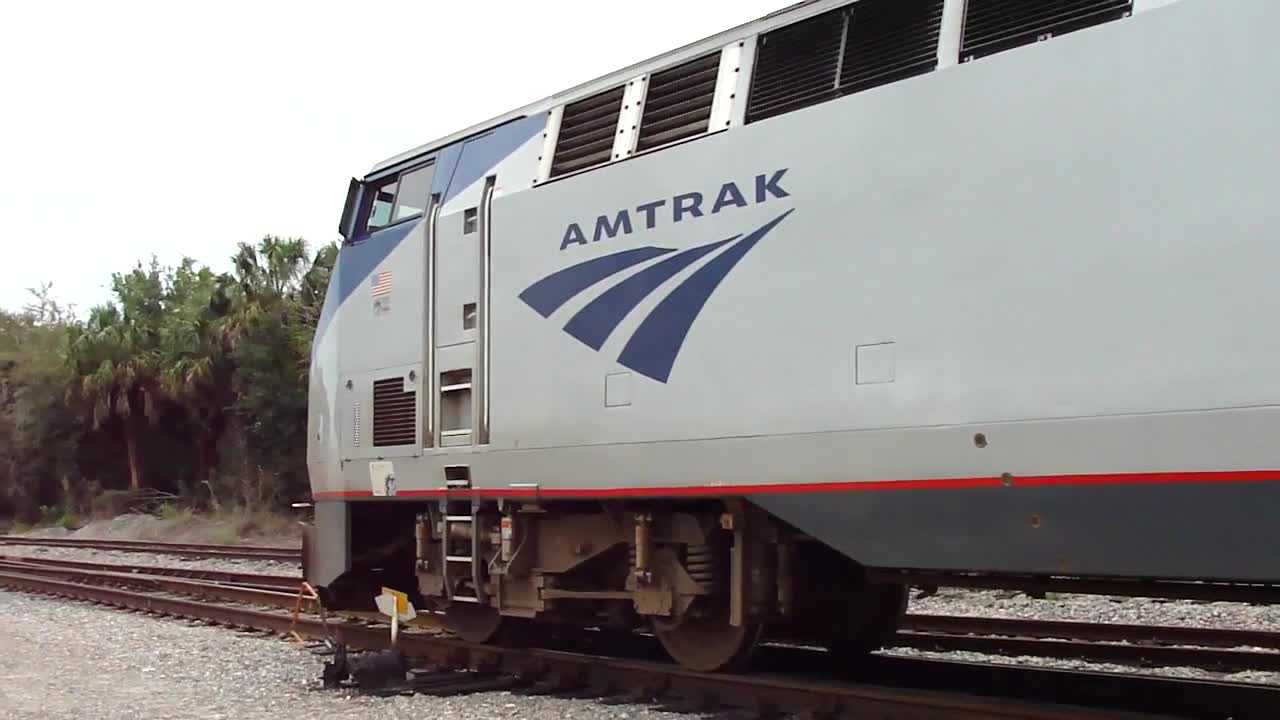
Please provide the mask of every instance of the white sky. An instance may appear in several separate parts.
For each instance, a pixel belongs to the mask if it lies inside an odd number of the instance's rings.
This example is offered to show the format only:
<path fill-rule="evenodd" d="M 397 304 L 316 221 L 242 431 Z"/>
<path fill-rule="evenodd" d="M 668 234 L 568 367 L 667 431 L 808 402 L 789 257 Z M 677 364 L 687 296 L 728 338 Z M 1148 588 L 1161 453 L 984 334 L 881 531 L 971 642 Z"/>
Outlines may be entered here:
<path fill-rule="evenodd" d="M 428 0 L 335 3 L 231 0 L 213 3 L 48 0 L 44 2 L 7 2 L 0 16 L 0 212 L 7 242 L 0 270 L 0 308 L 17 309 L 29 299 L 25 288 L 52 281 L 54 295 L 84 316 L 90 305 L 108 298 L 111 271 L 125 271 L 153 254 L 170 266 L 185 254 L 223 271 L 238 241 L 256 242 L 264 234 L 304 237 L 315 244 L 334 239 L 349 176 L 360 176 L 379 160 L 603 74 L 790 5 L 790 0 L 644 0 L 632 3 L 549 0 L 493 3 Z"/>

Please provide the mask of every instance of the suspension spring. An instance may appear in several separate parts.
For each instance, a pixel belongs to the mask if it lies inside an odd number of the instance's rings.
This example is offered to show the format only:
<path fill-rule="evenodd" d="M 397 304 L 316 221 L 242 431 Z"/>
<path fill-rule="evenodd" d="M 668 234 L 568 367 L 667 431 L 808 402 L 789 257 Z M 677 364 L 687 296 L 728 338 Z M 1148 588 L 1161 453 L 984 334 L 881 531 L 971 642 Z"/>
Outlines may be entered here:
<path fill-rule="evenodd" d="M 717 586 L 719 578 L 719 565 L 713 548 L 705 544 L 689 544 L 686 549 L 684 566 L 687 572 L 703 591 L 710 593 L 714 591 Z"/>

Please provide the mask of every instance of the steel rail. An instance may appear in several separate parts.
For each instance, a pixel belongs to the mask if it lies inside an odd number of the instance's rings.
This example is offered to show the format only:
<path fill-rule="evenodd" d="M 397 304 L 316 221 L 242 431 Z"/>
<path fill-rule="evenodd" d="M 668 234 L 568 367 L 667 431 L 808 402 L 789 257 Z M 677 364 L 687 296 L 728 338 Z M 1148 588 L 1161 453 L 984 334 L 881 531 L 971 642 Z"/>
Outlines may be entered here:
<path fill-rule="evenodd" d="M 900 631 L 891 642 L 892 646 L 939 652 L 965 651 L 993 655 L 1070 659 L 1144 667 L 1191 667 L 1209 670 L 1232 671 L 1248 670 L 1280 672 L 1280 653 L 1263 651 L 1176 647 L 1171 646 L 1114 644 L 1084 641 L 983 636 L 954 635 Z"/>
<path fill-rule="evenodd" d="M 1280 603 L 1280 585 L 1218 582 L 1166 581 L 1080 577 L 1010 576 L 938 571 L 905 571 L 870 569 L 870 576 L 878 582 L 891 582 L 911 585 L 977 589 L 1000 589 L 1097 595 L 1130 596 L 1256 603 Z M 24 536 L 0 535 L 0 544 L 77 548 L 178 555 L 199 558 L 251 559 L 301 563 L 301 548 L 277 546 L 213 544 L 73 538 L 36 538 Z"/>
<path fill-rule="evenodd" d="M 959 650 L 1002 655 L 1031 655 L 1139 665 L 1186 666 L 1216 669 L 1247 669 L 1280 671 L 1280 653 L 1251 650 L 1208 650 L 1203 648 L 1255 647 L 1280 649 L 1280 634 L 1250 631 L 972 617 L 908 614 L 892 645 L 943 652 Z M 0 566 L 69 580 L 77 579 L 165 590 L 193 596 L 285 608 L 296 605 L 301 578 L 169 568 L 158 568 L 0 556 Z M 424 617 L 418 626 L 439 627 L 438 619 Z M 318 610 L 310 600 L 301 604 L 301 611 L 310 612 Z M 174 580 L 171 576 L 186 577 L 190 580 Z"/>
<path fill-rule="evenodd" d="M 939 588 L 945 587 L 981 590 L 1008 590 L 1026 592 L 1077 594 L 1276 604 L 1280 602 L 1280 585 L 1272 583 L 1236 583 L 1225 581 L 1197 581 L 1055 576 L 982 574 L 953 571 L 914 571 L 873 568 L 868 570 L 869 577 L 875 582 Z"/>
<path fill-rule="evenodd" d="M 57 567 L 48 567 L 18 562 L 0 561 L 0 572 L 19 574 L 30 577 L 52 578 L 62 582 L 79 581 L 80 584 L 107 589 L 112 585 L 159 590 L 196 597 L 241 603 L 266 607 L 293 608 L 301 602 L 302 611 L 315 613 L 318 609 L 313 601 L 299 598 L 300 580 L 292 593 L 251 587 L 163 576 Z"/>
<path fill-rule="evenodd" d="M 1280 670 L 1280 653 L 1245 650 L 1207 650 L 1202 648 L 1236 648 L 1245 647 L 1280 648 L 1280 634 L 1248 631 L 972 617 L 908 614 L 893 646 L 945 652 L 963 650 L 992 654 L 1055 657 L 1139 665 L 1188 666 L 1215 669 Z M 165 590 L 192 596 L 287 608 L 297 605 L 301 578 L 204 571 L 6 557 L 0 555 L 0 566 L 70 580 L 78 579 Z M 439 618 L 425 617 L 414 625 L 439 628 Z M 318 610 L 310 600 L 300 606 L 305 613 Z M 364 617 L 370 613 L 342 613 Z M 175 574 L 190 580 L 171 579 Z"/>
<path fill-rule="evenodd" d="M 422 686 L 421 691 L 443 694 L 492 687 L 491 678 L 501 675 L 502 685 L 516 687 L 541 682 L 545 687 L 565 689 L 597 688 L 604 692 L 629 687 L 637 700 L 656 696 L 683 700 L 691 710 L 744 710 L 758 714 L 797 713 L 828 715 L 845 713 L 862 718 L 910 717 L 925 720 L 944 718 L 949 720 L 1023 718 L 1038 720 L 1079 720 L 1083 718 L 1150 718 L 1134 713 L 1032 700 L 1013 700 L 961 692 L 806 679 L 770 674 L 712 674 L 689 671 L 664 663 L 533 648 L 507 648 L 472 644 L 454 639 L 407 632 L 400 634 L 399 650 L 450 674 Z M 313 638 L 327 637 L 355 648 L 382 649 L 390 645 L 387 628 L 345 623 L 323 623 L 319 618 L 281 613 L 73 582 L 0 569 L 0 584 L 26 591 L 49 594 L 129 608 Z"/>
<path fill-rule="evenodd" d="M 78 561 L 29 556 L 0 555 L 0 562 L 15 563 L 86 570 L 169 576 L 270 589 L 296 591 L 303 578 L 299 575 L 278 575 L 207 570 L 182 567 L 128 565 L 106 562 Z"/>
<path fill-rule="evenodd" d="M 1142 666 L 1183 666 L 1217 670 L 1247 670 L 1280 671 L 1280 634 L 1270 632 L 1038 620 L 922 615 L 907 615 L 892 642 L 894 646 L 944 652 L 967 651 L 991 654 L 1064 658 Z"/>
<path fill-rule="evenodd" d="M 201 558 L 227 558 L 301 562 L 301 550 L 296 548 L 264 546 L 159 542 L 123 540 L 109 540 L 74 538 L 35 538 L 5 535 L 0 537 L 0 544 L 76 548 L 177 555 Z"/>
<path fill-rule="evenodd" d="M 988 635 L 1043 639 L 1059 639 L 1137 643 L 1153 645 L 1175 645 L 1220 648 L 1262 648 L 1280 650 L 1280 632 L 1215 628 L 1207 628 L 1050 620 L 921 614 L 907 613 L 901 625 L 901 629 L 922 633 Z"/>
<path fill-rule="evenodd" d="M 873 568 L 868 571 L 872 580 L 910 585 L 988 590 L 995 589 L 1098 595 L 1127 596 L 1280 604 L 1280 585 L 1219 582 L 1163 581 L 1136 579 L 1111 579 L 1084 577 L 1056 577 L 978 574 L 938 571 L 902 571 Z M 191 557 L 252 559 L 301 562 L 301 549 L 292 547 L 230 544 L 208 544 L 74 538 L 36 538 L 24 536 L 0 535 L 0 544 L 79 548 L 180 555 Z"/>
<path fill-rule="evenodd" d="M 983 635 L 1046 639 L 1061 639 L 1227 648 L 1264 648 L 1280 650 L 1280 632 L 1248 630 L 1111 623 L 1094 623 L 1071 621 L 910 613 L 904 616 L 901 629 L 921 633 Z M 127 565 L 115 563 L 66 560 L 40 557 L 0 555 L 0 562 L 4 562 L 132 574 L 169 576 L 293 592 L 300 586 L 301 576 L 219 571 L 179 567 Z"/>
<path fill-rule="evenodd" d="M 302 593 L 302 578 L 281 578 L 291 580 L 289 587 L 265 588 L 250 585 L 226 584 L 205 578 L 181 579 L 166 574 L 156 575 L 141 573 L 88 569 L 9 560 L 0 556 L 0 569 L 68 581 L 80 581 L 89 584 L 164 591 L 196 598 L 234 602 L 267 608 L 281 608 L 317 616 L 321 610 L 316 600 Z M 415 619 L 406 624 L 411 627 L 441 630 L 445 627 L 440 614 L 420 611 Z M 386 619 L 375 611 L 342 610 L 328 612 L 328 616 L 365 621 Z"/>

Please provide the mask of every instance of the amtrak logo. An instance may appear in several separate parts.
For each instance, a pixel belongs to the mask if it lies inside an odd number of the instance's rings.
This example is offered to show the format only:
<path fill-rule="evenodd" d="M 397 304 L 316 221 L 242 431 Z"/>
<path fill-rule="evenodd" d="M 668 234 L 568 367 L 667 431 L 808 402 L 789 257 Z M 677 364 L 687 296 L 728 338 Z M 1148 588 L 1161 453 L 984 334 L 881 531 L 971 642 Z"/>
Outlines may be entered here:
<path fill-rule="evenodd" d="M 562 328 L 565 332 L 597 352 L 625 317 L 665 282 L 690 265 L 707 256 L 714 256 L 671 290 L 647 315 L 628 339 L 617 360 L 619 364 L 656 381 L 666 383 L 686 336 L 708 299 L 726 276 L 759 241 L 795 210 L 791 208 L 748 235 L 737 235 L 677 252 L 674 248 L 648 246 L 621 251 L 569 266 L 535 282 L 519 294 L 519 298 L 545 319 L 571 299 L 631 267 L 659 257 L 665 258 L 615 283 L 576 312 Z"/>

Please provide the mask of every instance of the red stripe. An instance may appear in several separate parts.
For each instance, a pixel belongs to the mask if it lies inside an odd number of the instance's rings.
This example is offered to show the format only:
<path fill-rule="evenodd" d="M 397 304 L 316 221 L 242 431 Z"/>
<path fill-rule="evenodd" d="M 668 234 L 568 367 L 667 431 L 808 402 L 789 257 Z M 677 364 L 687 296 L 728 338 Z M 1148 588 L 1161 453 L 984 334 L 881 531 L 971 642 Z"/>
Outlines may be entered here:
<path fill-rule="evenodd" d="M 345 490 L 343 491 L 325 491 L 317 493 L 313 493 L 313 497 L 317 499 L 334 498 L 359 497 L 373 497 L 372 491 L 360 490 Z"/>
<path fill-rule="evenodd" d="M 398 491 L 397 497 L 481 496 L 486 497 L 659 497 L 810 493 L 910 489 L 946 489 L 1005 486 L 1005 481 L 1000 477 L 975 477 L 971 478 L 953 478 L 742 485 L 565 489 L 561 488 L 534 489 L 530 488 L 489 488 L 447 492 L 442 489 Z M 1237 471 L 1208 471 L 1014 476 L 1009 479 L 1012 486 L 1110 485 L 1209 482 L 1248 482 L 1280 480 L 1280 470 L 1241 470 Z M 316 500 L 374 496 L 370 490 L 345 490 L 313 493 Z"/>

